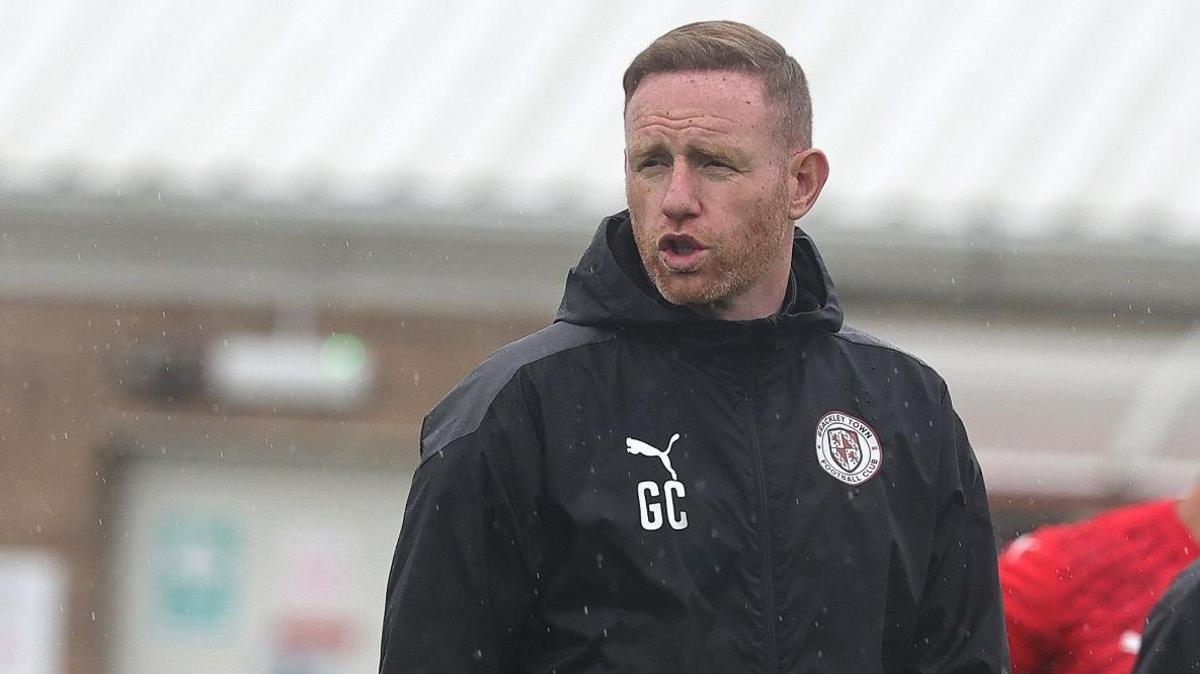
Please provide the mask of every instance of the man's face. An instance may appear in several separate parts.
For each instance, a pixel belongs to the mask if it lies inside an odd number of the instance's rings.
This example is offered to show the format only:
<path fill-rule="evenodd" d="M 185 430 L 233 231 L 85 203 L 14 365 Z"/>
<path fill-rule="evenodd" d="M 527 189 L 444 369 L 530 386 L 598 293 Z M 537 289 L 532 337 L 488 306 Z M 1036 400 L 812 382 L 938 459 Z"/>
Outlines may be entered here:
<path fill-rule="evenodd" d="M 650 279 L 669 302 L 693 307 L 710 316 L 741 318 L 737 306 L 772 301 L 767 315 L 778 308 L 789 272 L 792 225 L 788 171 L 790 154 L 777 132 L 780 111 L 764 102 L 761 81 L 752 75 L 728 71 L 692 71 L 647 75 L 628 102 L 625 118 L 626 156 L 626 191 L 637 247 Z"/>

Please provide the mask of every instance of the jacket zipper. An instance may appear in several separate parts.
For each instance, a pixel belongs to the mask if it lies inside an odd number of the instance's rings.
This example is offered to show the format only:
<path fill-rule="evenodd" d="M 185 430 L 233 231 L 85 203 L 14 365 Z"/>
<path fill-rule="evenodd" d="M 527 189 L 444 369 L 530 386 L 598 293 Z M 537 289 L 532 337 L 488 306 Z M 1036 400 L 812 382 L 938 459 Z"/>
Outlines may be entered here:
<path fill-rule="evenodd" d="M 773 584 L 773 568 L 771 540 L 771 529 L 765 467 L 757 431 L 754 410 L 754 395 L 756 394 L 759 364 L 755 362 L 750 371 L 750 385 L 746 401 L 749 420 L 750 434 L 756 460 L 759 482 L 763 531 L 762 541 L 764 554 L 764 570 L 768 648 L 769 671 L 773 673 L 778 672 L 777 641 L 775 626 L 775 617 L 776 611 Z"/>

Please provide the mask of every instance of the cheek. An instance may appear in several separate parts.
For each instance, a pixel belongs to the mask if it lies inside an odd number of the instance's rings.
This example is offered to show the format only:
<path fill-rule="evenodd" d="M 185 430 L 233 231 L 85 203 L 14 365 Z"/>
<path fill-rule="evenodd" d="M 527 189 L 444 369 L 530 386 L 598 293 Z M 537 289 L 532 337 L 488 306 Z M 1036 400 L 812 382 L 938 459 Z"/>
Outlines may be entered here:
<path fill-rule="evenodd" d="M 757 210 L 776 210 L 786 204 L 786 185 L 779 181 L 757 185 L 750 196 L 749 200 Z"/>
<path fill-rule="evenodd" d="M 644 263 L 648 264 L 653 251 L 657 249 L 656 237 L 646 229 L 644 218 L 640 217 L 638 210 L 631 205 L 630 210 L 630 216 L 635 244 Z"/>
<path fill-rule="evenodd" d="M 756 186 L 740 185 L 719 185 L 704 194 L 707 208 L 714 213 L 721 213 L 732 216 L 743 216 L 762 209 L 769 200 L 769 195 Z"/>
<path fill-rule="evenodd" d="M 645 180 L 640 180 L 635 177 L 627 177 L 625 184 L 625 191 L 628 204 L 631 209 L 642 209 L 646 208 L 651 204 L 654 193 L 651 185 L 647 184 Z"/>

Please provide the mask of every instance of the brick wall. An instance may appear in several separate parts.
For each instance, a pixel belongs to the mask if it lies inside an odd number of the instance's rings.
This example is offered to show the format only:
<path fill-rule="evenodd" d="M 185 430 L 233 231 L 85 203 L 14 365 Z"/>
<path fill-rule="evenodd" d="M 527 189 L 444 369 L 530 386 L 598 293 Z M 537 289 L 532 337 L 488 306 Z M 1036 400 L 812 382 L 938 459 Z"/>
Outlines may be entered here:
<path fill-rule="evenodd" d="M 419 419 L 456 381 L 495 348 L 540 327 L 531 320 L 476 320 L 320 311 L 315 320 L 317 332 L 353 332 L 363 339 L 377 360 L 375 394 L 353 414 L 282 413 L 269 410 L 232 410 L 202 394 L 175 399 L 151 398 L 131 392 L 121 382 L 134 351 L 151 346 L 187 351 L 229 332 L 268 332 L 273 322 L 271 311 L 190 306 L 119 305 L 82 302 L 25 302 L 0 300 L 0 547 L 33 547 L 51 550 L 66 562 L 70 577 L 66 615 L 66 671 L 70 674 L 92 674 L 105 671 L 109 614 L 106 607 L 110 571 L 105 563 L 119 538 L 104 515 L 111 492 L 112 453 L 118 442 L 178 436 L 218 438 L 226 430 L 231 436 L 259 438 L 247 451 L 268 451 L 272 437 L 339 437 L 369 429 L 374 436 L 395 437 L 396 453 L 411 454 Z M 391 444 L 347 438 L 344 447 L 362 446 L 389 453 Z M 356 456 L 341 456 L 338 460 L 354 464 Z M 401 455 L 395 460 L 409 463 L 414 457 Z M 288 460 L 278 452 L 271 460 Z"/>

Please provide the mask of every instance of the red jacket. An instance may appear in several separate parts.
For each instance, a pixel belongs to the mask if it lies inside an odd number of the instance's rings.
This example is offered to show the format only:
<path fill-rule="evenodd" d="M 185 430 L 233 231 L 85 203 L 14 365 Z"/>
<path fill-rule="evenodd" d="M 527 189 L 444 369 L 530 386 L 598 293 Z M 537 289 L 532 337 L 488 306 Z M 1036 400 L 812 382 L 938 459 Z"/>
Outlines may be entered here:
<path fill-rule="evenodd" d="M 1146 617 L 1171 580 L 1198 555 L 1199 546 L 1178 516 L 1175 499 L 1143 503 L 1108 511 L 1086 521 L 1043 527 L 1012 542 L 1001 555 L 1000 568 L 1013 674 L 1128 674 L 1132 671 Z"/>

